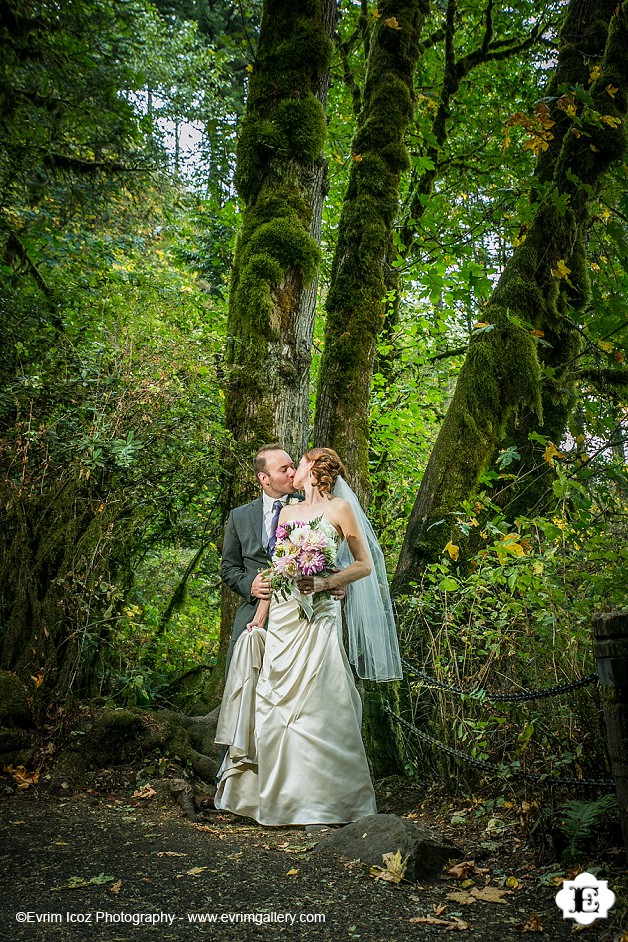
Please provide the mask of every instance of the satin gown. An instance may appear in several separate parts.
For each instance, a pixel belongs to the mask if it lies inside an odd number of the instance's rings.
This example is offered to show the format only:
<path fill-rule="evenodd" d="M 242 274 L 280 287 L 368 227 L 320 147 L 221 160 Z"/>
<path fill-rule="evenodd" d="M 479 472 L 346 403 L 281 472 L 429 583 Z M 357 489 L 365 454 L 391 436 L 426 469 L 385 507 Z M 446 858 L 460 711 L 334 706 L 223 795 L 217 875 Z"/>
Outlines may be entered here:
<path fill-rule="evenodd" d="M 361 702 L 343 644 L 339 601 L 314 596 L 314 616 L 311 622 L 300 616 L 297 599 L 272 599 L 266 633 L 261 629 L 243 633 L 235 646 L 215 739 L 230 746 L 221 769 L 215 807 L 251 817 L 268 826 L 345 823 L 376 813 L 375 798 L 361 735 Z"/>

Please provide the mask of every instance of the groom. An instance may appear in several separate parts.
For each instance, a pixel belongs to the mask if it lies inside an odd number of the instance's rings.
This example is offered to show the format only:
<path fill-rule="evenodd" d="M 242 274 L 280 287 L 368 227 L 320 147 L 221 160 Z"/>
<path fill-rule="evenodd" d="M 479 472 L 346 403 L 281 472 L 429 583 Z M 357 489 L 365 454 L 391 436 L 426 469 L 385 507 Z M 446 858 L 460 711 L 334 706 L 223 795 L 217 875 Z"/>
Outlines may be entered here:
<path fill-rule="evenodd" d="M 229 668 L 234 644 L 254 614 L 258 600 L 270 598 L 270 591 L 267 583 L 258 572 L 269 565 L 268 543 L 273 540 L 279 514 L 283 505 L 290 499 L 298 500 L 292 483 L 295 473 L 294 462 L 278 443 L 264 445 L 254 457 L 254 468 L 262 489 L 262 494 L 252 502 L 234 509 L 229 516 L 224 535 L 221 565 L 221 577 L 226 584 L 243 599 L 236 614 L 231 639 L 227 653 L 226 672 Z"/>

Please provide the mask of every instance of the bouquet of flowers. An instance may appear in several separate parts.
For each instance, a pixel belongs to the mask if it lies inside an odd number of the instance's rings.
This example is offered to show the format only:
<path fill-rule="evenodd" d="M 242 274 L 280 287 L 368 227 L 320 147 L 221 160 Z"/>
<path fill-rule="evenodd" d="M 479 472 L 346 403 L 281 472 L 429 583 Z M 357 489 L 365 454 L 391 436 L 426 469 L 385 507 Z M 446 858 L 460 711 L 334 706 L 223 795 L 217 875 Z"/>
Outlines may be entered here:
<path fill-rule="evenodd" d="M 276 534 L 277 540 L 272 559 L 272 567 L 264 573 L 272 590 L 285 599 L 292 595 L 297 597 L 303 614 L 308 618 L 312 618 L 313 604 L 311 599 L 305 599 L 296 588 L 297 581 L 303 577 L 315 575 L 324 576 L 331 575 L 334 570 L 338 547 L 337 531 L 333 525 L 322 516 L 308 522 L 290 521 L 277 526 Z"/>

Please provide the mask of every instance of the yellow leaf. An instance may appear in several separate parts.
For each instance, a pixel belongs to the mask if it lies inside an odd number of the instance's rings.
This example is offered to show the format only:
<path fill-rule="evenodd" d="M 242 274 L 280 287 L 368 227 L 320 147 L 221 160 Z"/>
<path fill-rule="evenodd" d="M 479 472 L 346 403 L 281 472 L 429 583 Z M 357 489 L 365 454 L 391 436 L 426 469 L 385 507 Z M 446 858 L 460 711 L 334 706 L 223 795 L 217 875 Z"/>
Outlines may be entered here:
<path fill-rule="evenodd" d="M 24 766 L 20 765 L 15 768 L 11 764 L 2 769 L 11 776 L 17 784 L 19 789 L 25 789 L 34 784 L 37 784 L 39 779 L 39 771 L 32 772 L 28 772 Z"/>
<path fill-rule="evenodd" d="M 120 879 L 119 881 L 113 884 L 109 889 L 110 893 L 118 894 L 120 891 L 122 885 L 122 881 Z"/>
<path fill-rule="evenodd" d="M 591 144 L 590 145 L 590 150 L 595 153 L 599 152 L 599 150 L 595 145 Z"/>
<path fill-rule="evenodd" d="M 520 237 L 515 237 L 513 240 L 513 247 L 517 247 L 521 245 L 525 242 L 526 238 L 526 234 L 525 233 Z"/>
<path fill-rule="evenodd" d="M 187 871 L 185 875 L 190 875 L 195 876 L 200 874 L 209 868 L 205 867 L 194 867 Z"/>
<path fill-rule="evenodd" d="M 253 65 L 249 63 L 246 67 L 246 71 L 249 72 L 253 72 L 254 68 L 254 66 Z"/>
<path fill-rule="evenodd" d="M 564 111 L 567 115 L 572 117 L 576 115 L 576 104 L 574 99 L 569 94 L 564 94 L 557 100 L 557 107 Z"/>
<path fill-rule="evenodd" d="M 384 20 L 385 25 L 392 29 L 399 30 L 402 28 L 397 21 L 396 17 L 392 16 Z"/>
<path fill-rule="evenodd" d="M 557 263 L 555 268 L 551 270 L 552 276 L 559 278 L 567 278 L 571 271 L 567 266 L 564 259 L 560 259 Z"/>
<path fill-rule="evenodd" d="M 487 327 L 491 325 L 487 322 L 476 322 L 473 326 L 473 330 L 486 328 Z"/>
<path fill-rule="evenodd" d="M 618 127 L 621 123 L 621 119 L 610 115 L 601 115 L 601 120 L 614 129 Z"/>
<path fill-rule="evenodd" d="M 618 351 L 613 352 L 613 357 L 617 363 L 621 363 L 625 361 L 625 356 L 621 353 Z"/>
<path fill-rule="evenodd" d="M 44 676 L 44 671 L 42 667 L 35 676 L 31 675 L 31 678 L 34 682 L 37 688 L 38 688 L 42 685 Z"/>
<path fill-rule="evenodd" d="M 372 12 L 372 15 L 374 19 L 378 19 L 381 18 L 381 13 L 377 9 Z"/>
<path fill-rule="evenodd" d="M 603 341 L 599 340 L 598 344 L 605 352 L 610 353 L 614 350 L 614 346 L 610 341 Z"/>
<path fill-rule="evenodd" d="M 454 561 L 458 560 L 459 556 L 459 546 L 456 545 L 450 540 L 443 550 L 443 553 L 447 552 L 452 560 Z"/>
<path fill-rule="evenodd" d="M 517 878 L 513 876 L 509 876 L 506 880 L 506 885 L 512 889 L 517 889 L 520 884 Z"/>
<path fill-rule="evenodd" d="M 401 850 L 399 850 L 395 853 L 386 853 L 382 855 L 385 868 L 376 865 L 371 867 L 370 874 L 376 878 L 389 882 L 398 883 L 404 878 L 409 857 L 402 858 Z"/>
<path fill-rule="evenodd" d="M 554 462 L 554 458 L 558 458 L 562 457 L 559 451 L 555 445 L 551 441 L 546 447 L 543 457 L 548 464 L 553 467 Z"/>
<path fill-rule="evenodd" d="M 496 903 L 507 904 L 507 900 L 502 898 L 509 892 L 507 890 L 503 890 L 496 887 L 489 886 L 482 888 L 474 888 L 471 892 L 475 898 L 483 901 Z"/>
<path fill-rule="evenodd" d="M 605 89 L 608 94 L 609 94 L 611 98 L 614 98 L 618 90 L 618 88 L 610 84 L 608 84 Z"/>
<path fill-rule="evenodd" d="M 353 161 L 357 163 L 361 162 L 363 158 L 360 154 L 352 154 L 351 156 Z"/>
<path fill-rule="evenodd" d="M 545 336 L 544 331 L 539 329 L 535 329 L 530 332 L 532 336 L 539 337 L 543 337 Z"/>
<path fill-rule="evenodd" d="M 600 66 L 596 65 L 592 69 L 589 76 L 589 84 L 590 84 L 599 78 L 601 74 L 601 70 Z"/>
<path fill-rule="evenodd" d="M 292 870 L 287 871 L 287 875 L 297 875 L 299 871 L 295 868 L 290 869 Z"/>

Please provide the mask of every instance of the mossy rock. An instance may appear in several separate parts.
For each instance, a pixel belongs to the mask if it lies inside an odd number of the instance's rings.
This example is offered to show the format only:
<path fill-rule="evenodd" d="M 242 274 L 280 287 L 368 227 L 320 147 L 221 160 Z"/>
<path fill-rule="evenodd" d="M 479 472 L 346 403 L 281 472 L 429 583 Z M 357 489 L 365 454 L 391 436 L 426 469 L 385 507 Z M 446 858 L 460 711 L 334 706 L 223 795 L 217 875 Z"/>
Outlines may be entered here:
<path fill-rule="evenodd" d="M 21 729 L 14 727 L 0 727 L 0 755 L 6 756 L 17 752 L 23 749 L 28 745 L 29 735 L 25 729 Z"/>
<path fill-rule="evenodd" d="M 0 726 L 5 727 L 30 728 L 34 725 L 28 690 L 15 674 L 0 670 Z"/>

